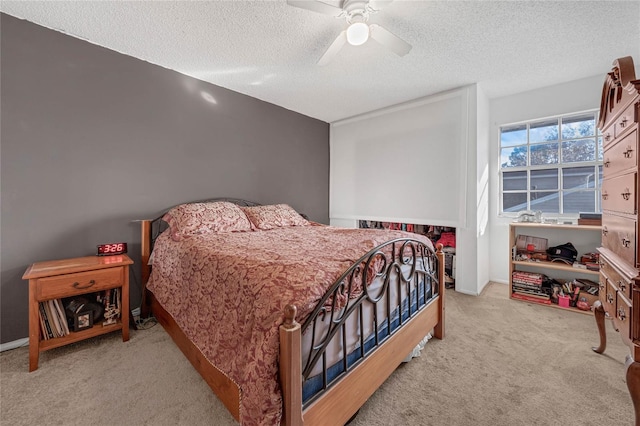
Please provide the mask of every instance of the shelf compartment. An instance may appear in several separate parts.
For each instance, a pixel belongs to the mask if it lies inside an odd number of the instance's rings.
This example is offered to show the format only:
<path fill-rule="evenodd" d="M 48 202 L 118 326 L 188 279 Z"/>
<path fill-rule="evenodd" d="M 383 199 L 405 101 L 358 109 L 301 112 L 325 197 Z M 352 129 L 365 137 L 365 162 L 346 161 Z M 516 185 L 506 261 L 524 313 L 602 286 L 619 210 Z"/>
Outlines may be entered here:
<path fill-rule="evenodd" d="M 558 270 L 567 271 L 571 271 L 575 273 L 595 275 L 599 275 L 599 271 L 577 268 L 568 265 L 555 262 L 543 261 L 538 262 L 524 261 L 512 261 L 512 265 L 518 265 L 532 267 L 536 267 L 540 268 Z"/>
<path fill-rule="evenodd" d="M 122 330 L 123 325 L 120 319 L 116 323 L 107 325 L 95 325 L 90 328 L 76 332 L 71 332 L 67 335 L 60 337 L 52 338 L 45 340 L 41 340 L 39 346 L 40 351 L 43 351 L 63 346 L 96 336 L 116 331 Z"/>
<path fill-rule="evenodd" d="M 532 300 L 524 300 L 511 297 L 511 299 L 522 303 L 529 303 L 542 306 L 554 308 L 567 311 L 576 312 L 589 315 L 593 315 L 593 311 L 591 309 L 588 311 L 581 310 L 577 308 L 569 306 L 570 307 L 562 307 L 558 305 L 553 303 L 549 304 L 541 302 L 537 302 Z"/>

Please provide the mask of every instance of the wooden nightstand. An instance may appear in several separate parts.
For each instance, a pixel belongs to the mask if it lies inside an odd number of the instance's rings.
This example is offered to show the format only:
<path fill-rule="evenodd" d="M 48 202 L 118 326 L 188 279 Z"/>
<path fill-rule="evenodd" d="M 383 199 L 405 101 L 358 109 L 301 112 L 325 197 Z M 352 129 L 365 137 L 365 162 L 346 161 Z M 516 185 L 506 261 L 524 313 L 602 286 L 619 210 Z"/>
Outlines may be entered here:
<path fill-rule="evenodd" d="M 116 255 L 114 256 L 91 256 L 33 263 L 26 271 L 22 278 L 29 281 L 29 372 L 38 369 L 39 352 L 62 346 L 99 335 L 115 331 L 121 330 L 123 341 L 129 341 L 129 266 L 134 262 L 126 255 Z M 120 316 L 115 323 L 106 325 L 101 322 L 90 327 L 79 331 L 71 331 L 67 334 L 60 337 L 53 337 L 46 339 L 42 336 L 39 310 L 41 302 L 92 293 L 100 292 L 120 288 Z"/>

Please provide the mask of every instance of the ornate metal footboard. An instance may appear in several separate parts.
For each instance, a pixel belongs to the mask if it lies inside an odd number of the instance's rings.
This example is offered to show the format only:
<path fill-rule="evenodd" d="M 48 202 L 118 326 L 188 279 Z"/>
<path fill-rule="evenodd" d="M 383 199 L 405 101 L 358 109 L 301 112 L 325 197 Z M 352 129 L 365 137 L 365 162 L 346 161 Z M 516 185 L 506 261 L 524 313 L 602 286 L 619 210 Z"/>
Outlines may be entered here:
<path fill-rule="evenodd" d="M 314 424 L 320 419 L 338 424 L 348 419 L 388 376 L 402 360 L 431 329 L 435 328 L 435 337 L 442 338 L 444 334 L 444 286 L 443 275 L 444 255 L 439 245 L 437 253 L 420 241 L 409 239 L 395 239 L 375 248 L 356 261 L 331 287 L 302 326 L 295 322 L 296 307 L 288 307 L 281 330 L 281 381 L 285 403 L 284 424 Z M 332 345 L 340 347 L 339 361 L 331 362 L 327 350 Z M 347 327 L 357 326 L 357 340 L 349 343 Z"/>
<path fill-rule="evenodd" d="M 433 300 L 433 296 L 438 294 L 437 261 L 436 253 L 419 241 L 408 239 L 396 239 L 375 248 L 361 258 L 341 276 L 321 300 L 301 329 L 301 334 L 311 333 L 307 348 L 303 340 L 302 354 L 310 354 L 303 361 L 303 401 L 306 406 L 361 362 L 387 340 L 406 322 Z M 341 352 L 340 361 L 328 366 L 326 349 L 335 338 L 340 339 Z M 307 384 L 317 363 L 322 365 L 321 372 L 314 377 L 321 385 L 309 390 Z M 350 333 L 358 336 L 358 341 L 350 344 L 347 337 Z M 376 281 L 380 284 L 375 290 L 369 284 Z M 346 330 L 355 326 L 356 332 Z"/>

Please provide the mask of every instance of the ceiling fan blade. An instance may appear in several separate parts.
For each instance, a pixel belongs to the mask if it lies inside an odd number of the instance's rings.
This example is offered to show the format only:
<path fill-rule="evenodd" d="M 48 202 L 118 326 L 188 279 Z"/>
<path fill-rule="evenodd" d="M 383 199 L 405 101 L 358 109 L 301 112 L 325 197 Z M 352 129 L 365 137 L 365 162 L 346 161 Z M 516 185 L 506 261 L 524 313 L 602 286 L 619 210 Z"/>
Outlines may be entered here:
<path fill-rule="evenodd" d="M 316 12 L 333 16 L 337 16 L 343 13 L 343 9 L 331 5 L 317 0 L 287 0 L 287 4 L 291 6 L 309 10 Z"/>
<path fill-rule="evenodd" d="M 342 31 L 339 35 L 329 47 L 320 59 L 318 60 L 317 65 L 323 66 L 330 62 L 331 59 L 337 54 L 347 41 L 346 31 Z"/>
<path fill-rule="evenodd" d="M 412 46 L 408 43 L 384 28 L 376 24 L 372 24 L 369 26 L 370 30 L 370 37 L 400 56 L 404 56 L 411 50 Z"/>

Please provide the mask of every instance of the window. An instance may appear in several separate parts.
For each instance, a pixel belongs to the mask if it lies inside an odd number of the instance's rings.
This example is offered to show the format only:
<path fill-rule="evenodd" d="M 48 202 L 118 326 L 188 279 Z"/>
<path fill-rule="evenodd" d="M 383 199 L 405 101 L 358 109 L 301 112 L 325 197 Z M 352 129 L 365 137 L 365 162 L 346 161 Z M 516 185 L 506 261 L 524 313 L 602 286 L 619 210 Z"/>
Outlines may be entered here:
<path fill-rule="evenodd" d="M 561 215 L 585 212 L 601 212 L 600 193 L 602 178 L 602 138 L 596 126 L 597 110 L 575 114 L 528 122 L 502 126 L 500 134 L 501 212 L 506 213 L 530 210 Z"/>

